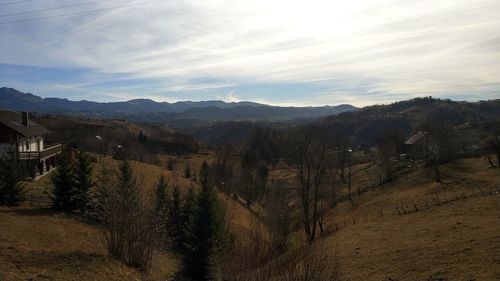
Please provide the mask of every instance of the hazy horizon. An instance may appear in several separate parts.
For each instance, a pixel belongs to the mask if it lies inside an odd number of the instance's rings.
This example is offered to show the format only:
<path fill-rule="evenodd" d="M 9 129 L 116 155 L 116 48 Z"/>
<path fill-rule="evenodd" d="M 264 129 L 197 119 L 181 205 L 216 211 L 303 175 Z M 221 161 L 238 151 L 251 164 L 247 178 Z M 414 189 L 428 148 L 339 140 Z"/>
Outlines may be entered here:
<path fill-rule="evenodd" d="M 54 97 L 105 102 L 146 98 L 161 102 L 220 100 L 228 102 L 247 101 L 284 106 L 314 106 L 348 104 L 360 107 L 425 96 L 471 101 L 500 98 L 500 22 L 497 18 L 500 2 L 491 0 L 429 1 L 356 0 L 348 2 L 334 1 L 232 1 L 228 3 L 212 0 L 200 2 L 187 0 L 181 1 L 112 0 L 98 1 L 65 0 L 15 1 L 0 4 L 0 30 L 2 37 L 0 44 L 0 84 L 44 97 Z"/>
<path fill-rule="evenodd" d="M 133 99 L 117 99 L 106 101 L 100 101 L 85 99 L 80 99 L 70 98 L 62 96 L 58 97 L 52 96 L 42 96 L 36 93 L 21 91 L 23 90 L 12 88 L 26 94 L 32 94 L 44 98 L 56 98 L 65 99 L 76 102 L 83 101 L 95 102 L 102 103 L 106 103 L 127 102 L 137 100 L 149 100 L 160 103 L 166 102 L 171 104 L 187 102 L 214 102 L 237 103 L 256 103 L 264 105 L 280 107 L 326 107 L 328 106 L 333 107 L 345 105 L 351 105 L 356 107 L 361 108 L 368 106 L 387 105 L 392 103 L 404 101 L 409 99 L 405 99 L 399 100 L 389 101 L 382 103 L 367 104 L 363 106 L 357 106 L 354 104 L 345 103 L 337 104 L 329 104 L 307 105 L 296 105 L 264 103 L 256 101 L 248 100 L 230 101 L 226 101 L 221 99 L 203 100 L 187 100 L 167 101 L 160 101 L 153 98 L 140 98 L 140 97 Z M 473 99 L 469 100 L 449 99 L 456 102 L 476 102 L 499 99 L 500 97 L 494 97 L 490 99 Z M 439 99 L 447 99 L 445 98 L 436 97 L 430 96 L 426 96 L 422 96 L 412 97 L 410 99 L 419 98 L 425 98 L 429 97 Z M 3 86 L 1 88 L 11 88 L 13 87 Z"/>

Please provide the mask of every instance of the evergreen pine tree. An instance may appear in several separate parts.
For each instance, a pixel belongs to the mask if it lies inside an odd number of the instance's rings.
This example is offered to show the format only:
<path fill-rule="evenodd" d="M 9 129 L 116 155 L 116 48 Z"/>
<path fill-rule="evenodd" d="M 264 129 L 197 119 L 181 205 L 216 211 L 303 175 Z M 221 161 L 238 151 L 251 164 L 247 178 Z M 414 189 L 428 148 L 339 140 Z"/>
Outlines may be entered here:
<path fill-rule="evenodd" d="M 24 175 L 24 171 L 18 159 L 14 150 L 8 151 L 6 156 L 0 159 L 0 205 L 16 206 L 23 200 L 25 193 L 24 186 L 21 181 Z"/>
<path fill-rule="evenodd" d="M 94 186 L 94 182 L 92 180 L 92 170 L 93 168 L 88 154 L 81 152 L 78 155 L 78 159 L 77 164 L 75 168 L 75 188 L 73 198 L 74 203 L 76 208 L 83 212 L 85 211 L 89 203 L 89 193 L 90 189 Z"/>
<path fill-rule="evenodd" d="M 75 183 L 74 168 L 72 164 L 70 164 L 66 157 L 63 154 L 58 160 L 57 165 L 57 169 L 52 178 L 53 186 L 53 207 L 60 210 L 71 211 L 76 209 L 76 205 L 74 200 L 75 194 Z"/>
<path fill-rule="evenodd" d="M 93 212 L 92 216 L 96 219 L 100 221 L 104 221 L 106 214 L 106 210 L 105 209 L 108 203 L 112 193 L 111 176 L 110 171 L 106 165 L 102 165 L 101 169 L 99 171 L 98 177 L 95 183 L 94 202 L 92 210 Z"/>
<path fill-rule="evenodd" d="M 167 182 L 164 175 L 162 174 L 159 179 L 158 184 L 157 182 L 155 193 L 155 204 L 154 208 L 156 223 L 158 228 L 160 240 L 158 241 L 163 245 L 168 245 L 169 239 L 168 218 L 168 214 L 170 206 L 169 201 L 167 189 Z"/>
<path fill-rule="evenodd" d="M 200 172 L 200 180 L 202 183 L 202 187 L 196 198 L 196 207 L 188 235 L 188 246 L 183 258 L 184 264 L 184 274 L 194 280 L 216 280 L 217 276 L 217 268 L 216 259 L 217 255 L 222 248 L 224 240 L 224 218 L 223 211 L 217 199 L 217 196 L 214 190 L 208 187 L 208 165 L 205 161 Z"/>
<path fill-rule="evenodd" d="M 182 220 L 184 225 L 183 232 L 183 238 L 180 244 L 181 244 L 181 253 L 185 253 L 186 251 L 187 243 L 187 239 L 189 235 L 189 228 L 191 224 L 193 218 L 196 205 L 196 195 L 195 191 L 193 187 L 190 187 L 184 199 L 184 202 L 182 210 Z"/>
<path fill-rule="evenodd" d="M 159 179 L 158 183 L 156 186 L 155 209 L 157 214 L 161 217 L 164 215 L 167 210 L 167 182 L 165 176 L 162 174 Z"/>
<path fill-rule="evenodd" d="M 173 189 L 172 193 L 172 197 L 169 211 L 168 216 L 168 223 L 169 235 L 172 247 L 175 251 L 180 251 L 184 240 L 184 231 L 185 225 L 183 220 L 182 211 L 182 203 L 181 194 L 179 188 L 176 183 Z"/>
<path fill-rule="evenodd" d="M 195 191 L 193 187 L 190 187 L 186 195 L 184 200 L 184 204 L 182 209 L 183 221 L 187 224 L 185 225 L 190 225 L 190 222 L 194 213 L 195 205 L 196 195 Z"/>

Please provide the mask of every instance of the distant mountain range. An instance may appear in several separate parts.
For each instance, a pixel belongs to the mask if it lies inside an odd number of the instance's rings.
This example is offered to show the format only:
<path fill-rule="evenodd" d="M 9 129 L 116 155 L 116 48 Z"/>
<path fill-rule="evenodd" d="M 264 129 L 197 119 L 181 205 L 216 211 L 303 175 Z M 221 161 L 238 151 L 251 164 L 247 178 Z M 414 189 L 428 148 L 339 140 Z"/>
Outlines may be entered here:
<path fill-rule="evenodd" d="M 208 122 L 225 121 L 287 121 L 299 119 L 316 118 L 357 110 L 358 108 L 347 104 L 335 106 L 307 107 L 280 107 L 251 102 L 245 102 L 201 101 L 197 102 L 189 101 L 183 101 L 174 103 L 162 102 L 157 102 L 147 99 L 138 99 L 122 102 L 109 102 L 103 103 L 83 100 L 79 101 L 57 98 L 45 98 L 29 93 L 24 93 L 12 88 L 2 87 L 0 91 L 0 108 L 18 111 L 26 111 L 50 114 L 75 114 L 104 119 L 122 119 L 139 122 L 165 122 L 175 127 L 195 124 L 200 125 L 200 121 Z"/>

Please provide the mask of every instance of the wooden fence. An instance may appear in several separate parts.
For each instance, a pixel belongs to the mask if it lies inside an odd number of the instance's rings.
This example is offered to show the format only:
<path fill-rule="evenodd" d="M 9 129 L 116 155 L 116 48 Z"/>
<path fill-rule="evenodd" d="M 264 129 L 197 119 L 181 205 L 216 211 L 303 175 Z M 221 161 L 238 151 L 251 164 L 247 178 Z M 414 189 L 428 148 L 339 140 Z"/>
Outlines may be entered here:
<path fill-rule="evenodd" d="M 333 226 L 333 230 L 332 228 L 328 228 L 326 229 L 324 234 L 328 234 L 342 230 L 354 225 L 362 223 L 372 219 L 379 218 L 383 217 L 385 214 L 383 210 L 381 209 L 377 209 L 370 212 L 369 212 L 357 217 L 351 217 L 347 219 L 345 219 L 339 222 L 336 222 Z"/>
<path fill-rule="evenodd" d="M 483 188 L 479 187 L 475 190 L 471 189 L 468 191 L 464 191 L 460 193 L 450 194 L 443 194 L 435 193 L 433 197 L 429 198 L 422 199 L 410 202 L 407 204 L 403 204 L 398 206 L 394 208 L 393 215 L 404 215 L 408 214 L 441 206 L 448 203 L 469 198 L 487 196 L 500 194 L 500 190 L 499 186 L 495 186 L 491 187 L 487 187 Z"/>
<path fill-rule="evenodd" d="M 469 198 L 489 196 L 490 195 L 500 195 L 500 187 L 498 186 L 473 189 L 459 193 L 451 194 L 442 194 L 436 193 L 431 198 L 421 199 L 397 206 L 393 210 L 392 215 L 405 215 L 424 210 L 441 206 L 448 203 Z M 324 231 L 323 235 L 327 235 L 370 220 L 383 217 L 386 213 L 390 213 L 390 210 L 374 209 L 362 215 L 350 217 L 340 221 L 338 221 L 331 225 Z"/>
<path fill-rule="evenodd" d="M 29 207 L 48 208 L 52 206 L 53 202 L 49 195 L 45 194 L 36 194 L 30 193 L 24 198 L 26 199 L 19 204 L 22 206 Z"/>

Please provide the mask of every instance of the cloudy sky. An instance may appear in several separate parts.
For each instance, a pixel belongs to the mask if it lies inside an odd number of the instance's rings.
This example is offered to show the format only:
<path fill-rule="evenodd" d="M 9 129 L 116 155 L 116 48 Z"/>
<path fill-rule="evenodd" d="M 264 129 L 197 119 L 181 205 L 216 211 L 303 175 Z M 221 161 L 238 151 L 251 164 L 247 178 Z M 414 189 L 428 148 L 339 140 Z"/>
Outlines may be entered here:
<path fill-rule="evenodd" d="M 459 100 L 500 99 L 500 1 L 496 0 L 343 0 L 99 0 L 0 0 L 0 86 L 6 86 L 48 97 L 65 97 L 75 100 L 113 101 L 140 98 L 150 98 L 158 101 L 203 100 L 221 99 L 227 101 L 249 100 L 280 105 L 316 105 L 349 103 L 360 106 L 429 95 Z"/>

